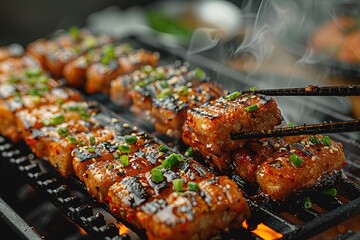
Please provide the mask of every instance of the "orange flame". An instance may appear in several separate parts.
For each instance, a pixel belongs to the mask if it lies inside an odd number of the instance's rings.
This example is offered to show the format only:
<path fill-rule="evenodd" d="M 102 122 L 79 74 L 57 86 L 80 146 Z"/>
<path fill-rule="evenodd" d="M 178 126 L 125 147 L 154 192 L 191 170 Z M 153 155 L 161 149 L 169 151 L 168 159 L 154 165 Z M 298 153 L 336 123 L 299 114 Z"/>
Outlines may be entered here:
<path fill-rule="evenodd" d="M 275 231 L 269 227 L 262 223 L 260 223 L 255 230 L 251 231 L 253 233 L 265 240 L 274 240 L 279 239 L 283 236 L 282 234 Z M 246 221 L 245 220 L 242 224 L 242 225 L 246 230 L 248 225 Z"/>

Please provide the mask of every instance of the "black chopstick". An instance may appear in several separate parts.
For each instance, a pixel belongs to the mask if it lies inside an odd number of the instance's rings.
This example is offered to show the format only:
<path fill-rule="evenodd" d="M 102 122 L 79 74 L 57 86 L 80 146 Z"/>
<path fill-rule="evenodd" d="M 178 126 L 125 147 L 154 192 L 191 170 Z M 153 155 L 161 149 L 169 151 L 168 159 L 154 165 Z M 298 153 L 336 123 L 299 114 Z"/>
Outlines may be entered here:
<path fill-rule="evenodd" d="M 333 86 L 328 86 L 322 87 L 314 85 L 310 85 L 304 88 L 287 88 L 275 89 L 251 90 L 241 91 L 242 94 L 259 94 L 271 96 L 360 96 L 360 85 Z"/>
<path fill-rule="evenodd" d="M 334 122 L 330 121 L 329 123 L 316 124 L 306 125 L 307 124 L 296 126 L 279 128 L 271 130 L 258 131 L 248 132 L 234 132 L 230 133 L 231 140 L 237 140 L 254 138 L 258 138 L 277 137 L 298 135 L 309 134 L 333 133 L 346 132 L 351 132 L 360 131 L 360 120 L 351 120 L 353 121 Z"/>

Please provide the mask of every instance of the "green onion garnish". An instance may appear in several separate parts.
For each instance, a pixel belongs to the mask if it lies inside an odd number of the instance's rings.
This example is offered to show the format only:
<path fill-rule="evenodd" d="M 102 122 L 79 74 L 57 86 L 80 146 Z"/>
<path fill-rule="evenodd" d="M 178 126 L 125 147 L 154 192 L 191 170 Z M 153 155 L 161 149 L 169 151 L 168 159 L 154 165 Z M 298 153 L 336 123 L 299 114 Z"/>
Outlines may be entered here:
<path fill-rule="evenodd" d="M 183 191 L 183 180 L 181 179 L 175 179 L 173 180 L 172 181 L 173 185 L 173 189 L 177 192 L 179 192 Z"/>
<path fill-rule="evenodd" d="M 287 125 L 287 127 L 292 127 L 296 126 L 296 124 L 292 122 L 289 122 Z"/>
<path fill-rule="evenodd" d="M 337 189 L 335 188 L 327 188 L 329 189 L 325 189 L 321 192 L 325 195 L 327 195 L 335 197 L 337 194 Z"/>
<path fill-rule="evenodd" d="M 187 187 L 188 185 L 188 190 L 191 191 L 197 192 L 199 190 L 199 186 L 198 183 L 190 181 L 189 183 L 188 181 Z"/>
<path fill-rule="evenodd" d="M 304 161 L 302 158 L 295 154 L 291 154 L 289 158 L 289 160 L 295 167 L 299 168 Z"/>
<path fill-rule="evenodd" d="M 193 71 L 195 71 L 195 77 L 199 79 L 201 79 L 205 77 L 205 73 L 202 69 L 198 68 L 197 68 Z"/>
<path fill-rule="evenodd" d="M 254 105 L 250 105 L 250 106 L 244 108 L 244 110 L 248 112 L 252 112 L 258 110 L 258 107 L 255 103 Z"/>
<path fill-rule="evenodd" d="M 39 77 L 41 74 L 41 69 L 37 68 L 33 69 L 26 69 L 25 72 L 24 71 L 26 77 Z"/>
<path fill-rule="evenodd" d="M 183 161 L 183 159 L 181 155 L 174 153 L 173 153 L 163 161 L 161 167 L 162 167 L 169 170 L 172 169 L 173 166 L 179 161 Z"/>
<path fill-rule="evenodd" d="M 163 181 L 164 179 L 164 177 L 161 170 L 157 168 L 153 168 L 151 171 L 151 176 L 152 180 L 156 183 L 159 183 Z"/>
<path fill-rule="evenodd" d="M 255 91 L 256 87 L 250 87 L 249 90 L 253 92 Z"/>
<path fill-rule="evenodd" d="M 93 146 L 96 144 L 96 138 L 94 136 L 90 136 L 89 141 L 90 145 Z"/>
<path fill-rule="evenodd" d="M 94 148 L 96 147 L 92 147 L 92 146 L 88 148 L 88 152 L 92 152 L 91 153 L 95 152 L 96 149 Z"/>
<path fill-rule="evenodd" d="M 104 46 L 102 52 L 103 50 L 102 54 L 103 54 L 101 59 L 101 63 L 106 65 L 110 63 L 110 61 L 116 57 L 115 49 L 113 45 L 109 44 Z"/>
<path fill-rule="evenodd" d="M 194 151 L 192 147 L 189 147 L 184 154 L 184 155 L 188 157 L 192 157 L 194 155 Z"/>
<path fill-rule="evenodd" d="M 58 128 L 58 130 L 57 130 L 59 135 L 63 137 L 64 137 L 68 136 L 69 132 L 69 129 L 65 127 L 60 127 L 62 128 Z"/>
<path fill-rule="evenodd" d="M 152 66 L 148 65 L 144 66 L 141 68 L 141 70 L 142 72 L 147 73 L 151 73 L 154 69 Z"/>
<path fill-rule="evenodd" d="M 125 167 L 129 165 L 129 160 L 127 155 L 122 155 L 120 158 L 120 162 L 124 167 L 125 165 Z"/>
<path fill-rule="evenodd" d="M 303 205 L 305 209 L 308 209 L 312 207 L 312 203 L 310 198 L 309 197 L 305 197 L 303 200 Z"/>
<path fill-rule="evenodd" d="M 29 94 L 32 96 L 40 96 L 41 95 L 38 91 L 37 89 L 32 88 L 29 90 Z"/>
<path fill-rule="evenodd" d="M 120 157 L 120 155 L 116 152 L 114 152 L 113 155 L 114 159 L 119 159 Z"/>
<path fill-rule="evenodd" d="M 159 144 L 158 149 L 160 152 L 165 152 L 169 150 L 166 146 L 162 145 L 160 145 Z"/>
<path fill-rule="evenodd" d="M 185 86 L 180 86 L 177 92 L 179 95 L 186 96 L 188 93 L 188 88 Z"/>
<path fill-rule="evenodd" d="M 80 36 L 80 31 L 78 27 L 74 26 L 73 26 L 71 27 L 70 27 L 68 31 L 69 31 L 69 33 L 74 39 L 78 39 Z"/>
<path fill-rule="evenodd" d="M 63 115 L 59 115 L 55 116 L 49 119 L 43 120 L 44 125 L 57 125 L 62 123 L 65 122 L 65 119 Z"/>
<path fill-rule="evenodd" d="M 114 168 L 114 165 L 110 164 L 108 166 L 107 164 L 107 169 L 110 170 Z"/>
<path fill-rule="evenodd" d="M 95 37 L 90 36 L 86 36 L 88 37 L 85 37 L 84 42 L 84 46 L 88 49 L 93 48 L 97 46 L 97 42 Z"/>
<path fill-rule="evenodd" d="M 64 100 L 62 99 L 58 99 L 57 102 L 58 105 L 62 105 L 64 102 Z"/>
<path fill-rule="evenodd" d="M 318 145 L 320 142 L 317 136 L 315 135 L 314 135 L 310 137 L 309 140 L 310 142 L 316 145 Z"/>
<path fill-rule="evenodd" d="M 86 142 L 84 141 L 80 141 L 79 144 L 80 147 L 86 146 L 85 145 Z"/>
<path fill-rule="evenodd" d="M 118 149 L 121 153 L 130 153 L 130 146 L 126 145 L 120 145 L 119 144 Z"/>
<path fill-rule="evenodd" d="M 126 135 L 124 138 L 126 143 L 129 144 L 133 144 L 134 143 L 138 140 L 136 136 L 132 135 Z"/>
<path fill-rule="evenodd" d="M 159 83 L 161 87 L 161 88 L 166 89 L 164 88 L 168 88 L 168 84 L 167 81 L 164 80 Z"/>
<path fill-rule="evenodd" d="M 45 84 L 48 83 L 49 79 L 47 76 L 39 76 L 38 78 L 38 82 L 43 83 L 41 84 Z"/>
<path fill-rule="evenodd" d="M 329 146 L 331 145 L 331 141 L 330 137 L 326 136 L 322 136 L 324 137 L 321 139 L 321 142 L 324 144 L 322 145 Z"/>
<path fill-rule="evenodd" d="M 157 98 L 164 98 L 173 94 L 174 93 L 170 90 L 172 89 L 166 88 L 160 92 L 157 96 Z"/>
<path fill-rule="evenodd" d="M 159 80 L 164 79 L 165 75 L 163 71 L 157 71 L 156 74 L 156 79 Z"/>
<path fill-rule="evenodd" d="M 77 139 L 73 136 L 68 136 L 68 138 L 67 139 L 70 144 L 77 144 L 78 143 Z"/>
<path fill-rule="evenodd" d="M 225 97 L 226 99 L 230 101 L 235 99 L 241 95 L 241 93 L 239 92 L 234 92 L 230 94 Z"/>

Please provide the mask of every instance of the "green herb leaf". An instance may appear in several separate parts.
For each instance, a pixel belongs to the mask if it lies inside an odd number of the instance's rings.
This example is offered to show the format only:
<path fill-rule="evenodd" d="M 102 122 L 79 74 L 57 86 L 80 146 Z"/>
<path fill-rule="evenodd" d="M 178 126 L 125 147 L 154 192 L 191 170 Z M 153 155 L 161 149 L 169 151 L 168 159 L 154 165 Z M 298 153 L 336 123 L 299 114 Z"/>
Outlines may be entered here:
<path fill-rule="evenodd" d="M 302 166 L 300 165 L 305 161 L 302 158 L 295 154 L 291 154 L 289 158 L 289 160 L 294 166 L 298 168 Z"/>
<path fill-rule="evenodd" d="M 176 192 L 180 192 L 184 190 L 183 187 L 183 180 L 181 179 L 174 179 L 173 181 L 172 179 L 173 187 L 173 188 Z"/>
<path fill-rule="evenodd" d="M 250 106 L 244 108 L 244 110 L 248 112 L 252 112 L 258 110 L 258 107 L 255 103 L 254 105 L 250 105 Z"/>

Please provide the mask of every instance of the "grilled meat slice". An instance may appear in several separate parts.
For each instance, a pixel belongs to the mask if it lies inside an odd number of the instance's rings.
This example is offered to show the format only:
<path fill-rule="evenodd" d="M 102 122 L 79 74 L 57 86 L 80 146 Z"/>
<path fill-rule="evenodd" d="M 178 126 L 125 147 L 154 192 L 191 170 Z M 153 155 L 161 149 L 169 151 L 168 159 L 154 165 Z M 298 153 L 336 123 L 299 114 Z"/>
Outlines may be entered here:
<path fill-rule="evenodd" d="M 339 170 L 345 165 L 345 157 L 342 144 L 331 140 L 325 136 L 318 135 L 316 136 L 306 136 L 302 139 L 286 146 L 271 156 L 258 167 L 256 174 L 256 179 L 262 191 L 274 200 L 286 198 L 304 188 L 313 186 L 324 173 Z"/>
<path fill-rule="evenodd" d="M 1 47 L 0 48 L 0 61 L 1 61 L 5 60 L 9 58 L 20 57 L 22 56 L 24 52 L 24 49 L 21 45 L 17 44 L 10 44 L 12 45 Z"/>
<path fill-rule="evenodd" d="M 102 202 L 106 200 L 107 196 L 108 190 L 115 182 L 119 182 L 127 176 L 136 176 L 139 178 L 146 172 L 150 171 L 153 167 L 157 166 L 161 160 L 164 160 L 167 155 L 158 156 L 160 152 L 156 149 L 160 146 L 152 141 L 147 143 L 142 147 L 129 153 L 121 153 L 121 151 L 117 151 L 113 153 L 113 156 L 109 156 L 105 161 L 95 161 L 87 167 L 83 180 L 88 191 L 95 198 Z"/>
<path fill-rule="evenodd" d="M 121 103 L 130 103 L 126 96 L 131 96 L 133 105 L 130 109 L 136 113 L 140 113 L 151 117 L 155 123 L 155 128 L 159 131 L 168 135 L 179 137 L 181 134 L 181 128 L 186 118 L 186 111 L 203 103 L 221 96 L 223 92 L 221 88 L 210 83 L 208 78 L 202 70 L 198 69 L 190 71 L 186 64 L 183 65 L 175 64 L 154 69 L 148 66 L 141 71 L 137 71 L 130 75 L 117 79 L 114 84 L 113 82 L 111 96 L 114 102 Z"/>
<path fill-rule="evenodd" d="M 111 81 L 120 75 L 129 73 L 146 65 L 156 66 L 158 62 L 158 54 L 143 49 L 139 49 L 133 50 L 127 45 L 126 46 L 121 45 L 116 48 L 113 46 L 108 46 L 104 51 L 101 61 L 91 64 L 86 71 L 86 84 L 85 88 L 87 93 L 98 93 L 100 92 L 109 93 Z"/>
<path fill-rule="evenodd" d="M 235 183 L 226 177 L 215 177 L 204 168 L 194 161 L 189 160 L 179 164 L 177 169 L 163 172 L 166 180 L 158 185 L 151 180 L 151 173 L 147 173 L 133 177 L 129 175 L 120 182 L 117 182 L 110 187 L 108 195 L 111 209 L 131 223 L 140 228 L 145 228 L 149 239 L 205 239 L 216 234 L 220 230 L 230 228 L 233 224 L 238 226 L 250 214 L 248 206 L 240 191 L 238 189 Z M 180 179 L 184 182 L 184 192 L 174 192 L 171 181 L 175 178 Z M 190 183 L 196 185 L 199 189 L 194 191 L 188 190 Z"/>
<path fill-rule="evenodd" d="M 26 50 L 31 56 L 39 61 L 44 69 L 49 70 L 53 76 L 58 78 L 63 76 L 63 71 L 65 64 L 86 52 L 89 50 L 97 47 L 111 42 L 114 40 L 113 37 L 104 35 L 95 35 L 86 29 L 82 29 L 72 28 L 68 32 L 64 32 L 50 39 L 40 39 L 34 42 L 27 45 Z"/>
<path fill-rule="evenodd" d="M 201 106 L 190 109 L 187 113 L 186 123 L 184 124 L 183 129 L 189 128 L 200 144 L 209 152 L 216 156 L 216 158 L 211 159 L 220 170 L 226 169 L 230 164 L 229 160 L 224 162 L 221 157 L 224 152 L 231 152 L 241 147 L 245 144 L 246 140 L 231 140 L 229 136 L 231 132 L 248 131 L 255 131 L 273 128 L 281 123 L 283 119 L 280 111 L 274 99 L 268 96 L 254 95 L 247 95 L 245 96 L 239 96 L 234 99 L 227 100 L 227 97 L 221 97 L 213 101 L 202 104 Z M 183 136 L 185 142 L 190 142 L 185 138 L 191 137 L 191 133 Z M 202 153 L 207 154 L 204 150 Z"/>

